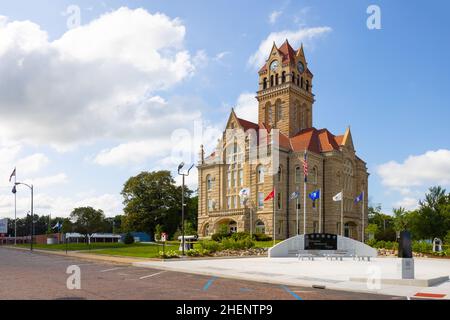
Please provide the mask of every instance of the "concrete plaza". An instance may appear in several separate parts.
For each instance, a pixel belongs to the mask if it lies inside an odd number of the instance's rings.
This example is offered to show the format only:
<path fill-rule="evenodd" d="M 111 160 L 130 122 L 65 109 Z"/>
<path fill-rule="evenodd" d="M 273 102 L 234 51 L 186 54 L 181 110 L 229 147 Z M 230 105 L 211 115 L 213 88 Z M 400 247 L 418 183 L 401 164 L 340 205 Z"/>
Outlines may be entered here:
<path fill-rule="evenodd" d="M 135 266 L 152 268 L 221 277 L 286 285 L 324 287 L 328 289 L 401 296 L 409 298 L 428 295 L 446 299 L 450 299 L 450 280 L 430 287 L 380 283 L 364 281 L 350 281 L 354 278 L 366 278 L 398 279 L 400 275 L 400 259 L 394 258 L 375 258 L 370 261 L 355 261 L 350 258 L 339 261 L 330 261 L 323 258 L 317 258 L 313 261 L 301 260 L 294 258 L 236 258 L 230 259 L 181 260 L 141 262 L 134 263 Z M 428 279 L 450 275 L 450 259 L 443 259 L 420 258 L 415 260 L 415 279 Z"/>

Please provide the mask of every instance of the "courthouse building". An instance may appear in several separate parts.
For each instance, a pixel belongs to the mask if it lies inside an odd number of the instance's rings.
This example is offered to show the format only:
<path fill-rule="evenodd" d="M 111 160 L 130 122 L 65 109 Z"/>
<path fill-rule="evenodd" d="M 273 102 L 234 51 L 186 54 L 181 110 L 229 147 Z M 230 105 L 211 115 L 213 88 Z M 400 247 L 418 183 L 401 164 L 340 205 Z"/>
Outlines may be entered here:
<path fill-rule="evenodd" d="M 206 237 L 218 231 L 220 225 L 226 225 L 231 232 L 243 231 L 257 233 L 263 233 L 281 239 L 291 237 L 304 230 L 303 213 L 306 207 L 306 233 L 320 232 L 344 235 L 358 240 L 362 239 L 363 226 L 367 226 L 368 173 L 366 163 L 356 155 L 349 127 L 343 134 L 335 135 L 326 129 L 315 129 L 313 121 L 313 109 L 315 98 L 313 91 L 313 75 L 308 66 L 303 47 L 295 51 L 287 41 L 279 48 L 274 44 L 265 64 L 259 71 L 259 90 L 256 97 L 258 104 L 258 124 L 242 119 L 232 109 L 223 136 L 219 140 L 217 150 L 201 150 L 199 165 L 199 193 L 198 232 L 201 237 Z M 259 142 L 262 133 L 267 133 L 269 145 L 278 140 L 277 159 L 277 170 L 272 170 L 273 174 L 269 174 L 270 169 L 266 163 L 257 161 L 262 158 L 259 153 L 255 161 L 250 161 L 249 150 L 249 137 L 244 138 L 244 143 L 236 142 L 236 138 L 230 139 L 226 132 L 231 130 L 256 133 Z M 314 202 L 308 198 L 304 207 L 304 170 L 302 160 L 307 153 L 308 173 L 306 185 L 306 195 L 320 189 L 321 199 Z M 245 203 L 239 195 L 245 188 L 249 199 Z M 333 201 L 333 197 L 342 191 L 343 201 Z M 353 200 L 364 191 L 363 201 L 357 203 Z M 299 201 L 290 199 L 293 192 L 300 194 Z M 274 200 L 263 201 L 274 190 Z M 273 132 L 277 132 L 277 138 L 273 137 Z"/>

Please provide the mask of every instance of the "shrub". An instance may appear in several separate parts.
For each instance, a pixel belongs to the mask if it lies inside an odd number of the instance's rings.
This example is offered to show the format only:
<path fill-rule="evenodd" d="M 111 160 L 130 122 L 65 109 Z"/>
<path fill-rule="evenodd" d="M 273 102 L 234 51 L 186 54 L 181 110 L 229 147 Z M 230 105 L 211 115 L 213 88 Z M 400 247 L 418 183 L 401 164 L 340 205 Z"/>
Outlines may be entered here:
<path fill-rule="evenodd" d="M 443 240 L 443 243 L 446 245 L 450 245 L 450 232 L 449 230 Z"/>
<path fill-rule="evenodd" d="M 257 241 L 271 241 L 273 240 L 272 237 L 268 236 L 268 235 L 261 233 L 260 234 L 256 233 L 258 234 L 254 234 L 254 239 Z"/>
<path fill-rule="evenodd" d="M 250 234 L 246 232 L 236 232 L 231 235 L 231 239 L 236 240 L 242 240 L 248 238 L 250 238 Z"/>
<path fill-rule="evenodd" d="M 255 245 L 254 241 L 252 240 L 249 237 L 241 240 L 227 239 L 223 239 L 221 244 L 222 244 L 223 249 L 228 249 L 239 250 L 248 249 L 254 247 Z"/>
<path fill-rule="evenodd" d="M 124 239 L 124 244 L 129 245 L 134 243 L 134 238 L 132 234 L 128 232 L 128 233 L 125 234 Z"/>
<path fill-rule="evenodd" d="M 377 240 L 375 239 L 370 239 L 366 241 L 366 244 L 371 247 L 375 247 L 377 242 Z"/>
<path fill-rule="evenodd" d="M 413 252 L 422 253 L 431 253 L 432 251 L 432 244 L 424 241 L 413 241 L 412 246 Z"/>
<path fill-rule="evenodd" d="M 216 233 L 211 236 L 211 238 L 212 240 L 218 242 L 222 241 L 224 239 L 231 237 L 231 234 L 229 233 L 224 234 L 222 233 Z"/>
<path fill-rule="evenodd" d="M 191 249 L 186 252 L 187 255 L 193 257 L 198 257 L 205 256 L 210 254 L 210 252 L 211 251 L 200 248 L 201 249 Z"/>
<path fill-rule="evenodd" d="M 173 250 L 169 250 L 164 253 L 163 251 L 159 251 L 159 257 L 162 258 L 166 259 L 177 258 L 179 257 L 179 253 L 177 251 Z"/>
<path fill-rule="evenodd" d="M 211 253 L 218 251 L 219 251 L 221 246 L 218 242 L 210 240 L 202 240 L 204 241 L 199 241 L 198 244 L 202 250 L 208 251 Z"/>

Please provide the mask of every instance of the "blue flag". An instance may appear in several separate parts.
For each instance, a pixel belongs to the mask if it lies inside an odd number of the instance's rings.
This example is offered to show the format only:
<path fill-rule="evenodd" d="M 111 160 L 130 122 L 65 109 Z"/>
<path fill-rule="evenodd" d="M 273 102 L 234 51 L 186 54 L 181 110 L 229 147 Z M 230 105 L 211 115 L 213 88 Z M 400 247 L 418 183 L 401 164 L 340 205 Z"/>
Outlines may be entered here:
<path fill-rule="evenodd" d="M 314 201 L 320 198 L 320 190 L 317 190 L 309 194 L 309 198 Z"/>
<path fill-rule="evenodd" d="M 293 192 L 290 197 L 291 200 L 298 199 L 300 194 L 297 190 L 296 192 Z"/>
<path fill-rule="evenodd" d="M 363 200 L 363 195 L 364 193 L 363 192 L 355 198 L 354 202 L 355 204 L 358 203 Z"/>

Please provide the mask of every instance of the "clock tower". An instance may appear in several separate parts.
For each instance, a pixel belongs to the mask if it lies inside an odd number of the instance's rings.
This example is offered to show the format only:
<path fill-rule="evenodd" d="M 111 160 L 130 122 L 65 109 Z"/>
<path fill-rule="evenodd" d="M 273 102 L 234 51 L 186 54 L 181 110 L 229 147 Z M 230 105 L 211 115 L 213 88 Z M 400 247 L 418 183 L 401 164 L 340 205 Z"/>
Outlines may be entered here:
<path fill-rule="evenodd" d="M 269 127 L 278 129 L 289 138 L 294 136 L 304 129 L 313 127 L 312 118 L 312 111 L 314 100 L 314 96 L 312 92 L 312 83 L 313 75 L 308 68 L 302 45 L 296 52 L 286 40 L 279 49 L 274 42 L 270 55 L 265 64 L 259 71 L 259 87 L 257 98 L 259 103 L 258 112 L 258 121 Z"/>

